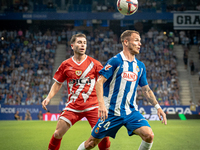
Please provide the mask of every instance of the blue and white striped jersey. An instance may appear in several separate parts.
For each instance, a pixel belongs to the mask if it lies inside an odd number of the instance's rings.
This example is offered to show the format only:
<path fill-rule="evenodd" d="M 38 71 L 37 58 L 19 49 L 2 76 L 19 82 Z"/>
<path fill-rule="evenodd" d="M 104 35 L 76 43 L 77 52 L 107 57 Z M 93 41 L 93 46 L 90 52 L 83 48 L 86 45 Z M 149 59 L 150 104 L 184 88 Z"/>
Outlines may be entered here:
<path fill-rule="evenodd" d="M 114 115 L 117 116 L 128 115 L 133 111 L 138 109 L 136 102 L 137 91 L 136 90 L 138 85 L 142 87 L 143 86 L 147 85 L 146 70 L 144 63 L 143 63 L 135 58 L 134 61 L 130 62 L 126 59 L 122 51 L 120 53 L 108 60 L 108 61 L 104 67 L 99 73 L 104 76 L 107 80 L 104 84 L 104 99 L 105 105 L 108 110 L 108 114 Z"/>

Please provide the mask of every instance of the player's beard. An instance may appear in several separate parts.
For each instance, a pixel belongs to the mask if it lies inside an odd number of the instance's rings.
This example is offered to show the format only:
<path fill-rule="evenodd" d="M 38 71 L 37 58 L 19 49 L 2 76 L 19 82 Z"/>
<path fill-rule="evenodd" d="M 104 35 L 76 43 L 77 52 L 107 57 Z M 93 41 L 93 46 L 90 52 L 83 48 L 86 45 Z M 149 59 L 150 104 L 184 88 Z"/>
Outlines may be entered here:
<path fill-rule="evenodd" d="M 81 48 L 76 47 L 74 51 L 75 54 L 79 56 L 81 56 L 85 55 L 85 51 L 87 50 L 81 50 Z"/>
<path fill-rule="evenodd" d="M 137 45 L 131 44 L 128 46 L 128 49 L 130 53 L 130 54 L 134 55 L 139 54 L 139 51 L 136 46 Z"/>

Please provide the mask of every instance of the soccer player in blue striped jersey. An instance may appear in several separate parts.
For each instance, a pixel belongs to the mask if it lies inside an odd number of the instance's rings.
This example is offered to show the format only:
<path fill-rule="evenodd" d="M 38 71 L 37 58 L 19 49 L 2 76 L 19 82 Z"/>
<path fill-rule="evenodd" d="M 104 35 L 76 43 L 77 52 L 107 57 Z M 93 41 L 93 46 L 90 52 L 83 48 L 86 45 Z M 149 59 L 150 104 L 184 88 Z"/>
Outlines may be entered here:
<path fill-rule="evenodd" d="M 96 89 L 99 105 L 98 114 L 100 118 L 97 123 L 93 129 L 92 133 L 88 140 L 84 142 L 79 146 L 78 150 L 86 150 L 94 148 L 104 137 L 109 136 L 114 138 L 118 130 L 123 126 L 127 128 L 129 136 L 136 134 L 140 136 L 142 140 L 139 150 L 150 150 L 152 146 L 153 142 L 154 134 L 149 124 L 145 118 L 141 115 L 136 104 L 137 88 L 138 84 L 142 89 L 142 91 L 147 100 L 157 109 L 157 113 L 162 123 L 167 124 L 167 119 L 165 114 L 160 106 L 157 101 L 153 92 L 149 87 L 146 76 L 146 69 L 144 64 L 135 57 L 136 54 L 139 54 L 141 44 L 141 40 L 140 36 L 138 32 L 133 30 L 125 30 L 121 35 L 121 41 L 123 46 L 123 50 L 118 54 L 110 59 L 99 73 L 100 75 L 96 84 Z"/>

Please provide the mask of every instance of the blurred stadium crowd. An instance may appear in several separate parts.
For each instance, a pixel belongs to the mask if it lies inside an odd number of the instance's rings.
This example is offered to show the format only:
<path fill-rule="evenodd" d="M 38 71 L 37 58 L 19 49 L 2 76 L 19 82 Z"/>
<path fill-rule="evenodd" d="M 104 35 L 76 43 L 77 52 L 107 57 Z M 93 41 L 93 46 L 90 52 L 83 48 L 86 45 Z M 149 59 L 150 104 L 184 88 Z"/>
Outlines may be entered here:
<path fill-rule="evenodd" d="M 69 12 L 75 11 L 96 12 L 115 12 L 117 8 L 115 7 L 116 5 L 116 1 L 110 0 L 83 0 L 73 1 L 67 0 L 63 1 L 64 3 L 60 1 L 50 0 L 13 0 L 13 1 L 12 5 L 11 2 L 6 0 L 1 0 L 0 3 L 0 10 L 6 12 L 27 12 L 31 11 L 36 12 L 43 12 L 41 11 L 50 12 L 54 12 L 62 10 Z M 138 12 L 167 12 L 178 11 L 195 10 L 199 11 L 200 9 L 200 2 L 198 1 L 190 0 L 192 1 L 184 0 L 161 0 L 163 1 L 155 0 L 139 0 L 139 5 Z"/>
<path fill-rule="evenodd" d="M 175 37 L 162 32 L 158 32 L 158 30 L 152 28 L 148 32 L 141 35 L 142 39 L 142 46 L 140 52 L 142 53 L 136 56 L 138 59 L 144 62 L 147 67 L 147 76 L 150 87 L 152 88 L 158 100 L 161 105 L 180 105 L 181 103 L 179 95 L 179 90 L 178 73 L 176 69 L 176 57 L 173 52 L 173 42 Z M 95 32 L 92 32 L 87 36 L 88 40 L 88 49 L 87 54 L 93 57 L 98 60 L 104 65 L 107 60 L 122 50 L 122 46 L 119 38 L 112 30 L 104 31 L 96 29 Z M 144 97 L 140 88 L 138 90 L 137 105 L 148 105 L 147 101 Z M 69 46 L 67 52 L 71 52 Z M 66 87 L 64 93 L 68 93 Z"/>
<path fill-rule="evenodd" d="M 109 29 L 102 29 L 96 28 L 91 31 L 86 32 L 81 30 L 65 29 L 57 31 L 51 30 L 41 31 L 35 32 L 23 29 L 13 30 L 0 30 L 0 104 L 13 105 L 31 105 L 35 104 L 40 105 L 42 100 L 46 97 L 50 89 L 52 82 L 54 63 L 58 43 L 66 42 L 66 59 L 72 56 L 73 52 L 69 45 L 69 41 L 72 35 L 81 32 L 86 33 L 88 42 L 86 54 L 100 61 L 104 66 L 108 59 L 120 52 L 123 49 L 118 34 Z M 187 57 L 190 44 L 199 44 L 200 48 L 200 36 L 197 32 L 183 31 L 165 32 L 152 27 L 148 32 L 141 32 L 142 44 L 140 54 L 136 57 L 145 63 L 147 70 L 147 74 L 148 82 L 158 100 L 161 105 L 181 105 L 179 93 L 180 88 L 179 83 L 177 67 L 177 58 L 174 53 L 173 48 L 174 44 L 182 44 L 185 52 L 183 57 Z M 61 11 L 70 12 L 74 11 L 99 12 L 116 12 L 116 1 L 108 0 L 104 0 L 100 1 L 96 0 L 72 1 L 66 0 L 64 5 L 59 1 L 43 0 L 14 0 L 11 4 L 11 1 L 3 0 L 0 3 L 0 12 L 56 12 Z M 140 0 L 138 12 L 167 12 L 191 10 L 200 11 L 200 3 L 197 1 L 177 0 L 175 4 L 173 0 L 165 0 L 161 1 L 155 0 Z M 147 101 L 144 97 L 140 88 L 138 88 L 137 105 L 148 105 Z M 60 104 L 66 103 L 68 97 L 67 92 L 67 86 L 65 81 L 63 85 L 62 97 Z"/>
<path fill-rule="evenodd" d="M 18 31 L 0 31 L 1 42 L 0 43 L 0 101 L 6 104 L 13 105 L 23 105 L 40 104 L 43 99 L 46 95 L 50 88 L 51 81 L 52 77 L 52 73 L 54 61 L 57 44 L 57 36 L 52 32 L 48 31 L 43 34 L 41 32 L 37 33 L 30 33 L 27 29 L 24 34 L 21 29 Z"/>
<path fill-rule="evenodd" d="M 66 59 L 72 56 L 73 52 L 68 44 L 69 41 L 72 35 L 81 31 L 68 30 L 56 31 L 49 31 L 33 33 L 27 30 L 23 31 L 20 29 L 17 31 L 5 31 L 7 30 L 0 31 L 1 40 L 0 41 L 0 103 L 10 105 L 24 105 L 41 104 L 41 102 L 47 95 L 50 89 L 52 82 L 54 61 L 57 45 L 63 41 L 66 41 Z M 177 62 L 173 50 L 174 41 L 182 43 L 186 48 L 188 44 L 185 39 L 187 35 L 186 33 L 183 37 L 181 32 L 177 33 L 168 33 L 151 28 L 147 33 L 142 33 L 141 35 L 142 41 L 141 54 L 137 55 L 138 59 L 144 62 L 147 67 L 147 76 L 149 84 L 156 96 L 161 106 L 162 105 L 181 105 L 181 101 L 179 95 L 179 86 L 178 73 L 176 69 Z M 96 31 L 87 33 L 87 37 L 88 41 L 87 46 L 87 54 L 100 61 L 104 65 L 108 59 L 122 50 L 122 46 L 119 37 L 111 30 L 105 30 L 95 29 Z M 138 89 L 137 104 L 140 105 L 148 105 L 148 104 L 142 93 L 140 88 Z M 60 104 L 64 104 L 68 99 L 66 81 L 63 86 L 62 96 L 62 100 Z M 189 43 L 192 41 L 189 37 Z"/>

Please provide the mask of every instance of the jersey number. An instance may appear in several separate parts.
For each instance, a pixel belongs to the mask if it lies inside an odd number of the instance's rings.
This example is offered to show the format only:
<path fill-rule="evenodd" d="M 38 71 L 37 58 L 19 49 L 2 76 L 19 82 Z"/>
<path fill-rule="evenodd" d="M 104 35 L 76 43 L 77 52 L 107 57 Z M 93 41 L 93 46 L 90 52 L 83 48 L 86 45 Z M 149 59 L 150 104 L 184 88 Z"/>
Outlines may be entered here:
<path fill-rule="evenodd" d="M 107 130 L 109 128 L 110 124 L 109 120 L 103 127 Z M 98 127 L 101 128 L 101 126 L 104 122 L 105 121 L 101 122 L 98 124 Z"/>

